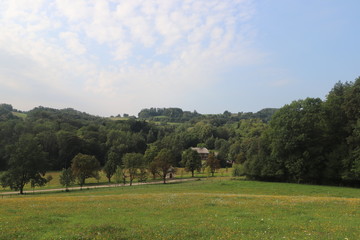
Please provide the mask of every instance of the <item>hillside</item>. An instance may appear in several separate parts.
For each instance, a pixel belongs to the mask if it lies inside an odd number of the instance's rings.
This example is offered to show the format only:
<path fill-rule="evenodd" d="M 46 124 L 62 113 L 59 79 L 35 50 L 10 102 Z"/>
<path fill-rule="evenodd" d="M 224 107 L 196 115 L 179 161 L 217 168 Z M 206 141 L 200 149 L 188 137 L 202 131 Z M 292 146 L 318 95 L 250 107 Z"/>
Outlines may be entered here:
<path fill-rule="evenodd" d="M 196 111 L 192 112 L 188 111 L 184 111 L 179 108 L 151 108 L 149 109 L 142 109 L 138 114 L 139 119 L 151 120 L 161 122 L 185 122 L 189 121 L 210 120 L 216 120 L 223 123 L 237 122 L 243 119 L 260 119 L 264 122 L 268 122 L 271 118 L 271 116 L 279 109 L 273 108 L 266 108 L 259 111 L 255 113 L 248 112 L 231 113 L 225 110 L 223 114 L 201 114 Z"/>
<path fill-rule="evenodd" d="M 184 111 L 179 108 L 159 108 L 143 109 L 139 114 L 139 118 L 126 116 L 114 119 L 95 116 L 69 108 L 60 110 L 43 107 L 39 107 L 25 113 L 15 110 L 10 104 L 1 104 L 0 109 L 0 171 L 11 169 L 11 159 L 18 159 L 21 164 L 20 156 L 31 155 L 31 151 L 22 153 L 20 149 L 32 149 L 27 146 L 35 146 L 41 156 L 46 156 L 47 170 L 59 170 L 70 167 L 74 157 L 80 153 L 94 157 L 102 168 L 111 160 L 113 168 L 123 165 L 123 159 L 126 154 L 139 154 L 146 160 L 147 174 L 151 171 L 150 166 L 161 152 L 167 152 L 167 158 L 171 160 L 171 167 L 185 166 L 183 152 L 192 147 L 204 147 L 216 154 L 216 166 L 221 167 L 230 167 L 233 163 L 242 165 L 244 175 L 250 179 L 273 181 L 320 184 L 342 184 L 360 187 L 360 159 L 359 155 L 360 127 L 359 101 L 360 97 L 360 77 L 353 82 L 337 83 L 324 100 L 317 98 L 308 98 L 291 102 L 279 109 L 264 109 L 255 113 L 231 113 L 226 111 L 222 114 L 202 114 Z"/>

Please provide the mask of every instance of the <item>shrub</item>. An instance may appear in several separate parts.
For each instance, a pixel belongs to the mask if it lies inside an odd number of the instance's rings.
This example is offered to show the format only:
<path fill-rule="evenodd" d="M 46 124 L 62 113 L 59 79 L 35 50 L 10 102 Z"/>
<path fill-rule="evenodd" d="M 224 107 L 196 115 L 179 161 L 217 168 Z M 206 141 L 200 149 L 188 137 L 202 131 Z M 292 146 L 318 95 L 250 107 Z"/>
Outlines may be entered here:
<path fill-rule="evenodd" d="M 234 177 L 238 177 L 246 175 L 244 173 L 244 169 L 243 165 L 239 164 L 234 164 L 232 170 L 232 176 Z"/>

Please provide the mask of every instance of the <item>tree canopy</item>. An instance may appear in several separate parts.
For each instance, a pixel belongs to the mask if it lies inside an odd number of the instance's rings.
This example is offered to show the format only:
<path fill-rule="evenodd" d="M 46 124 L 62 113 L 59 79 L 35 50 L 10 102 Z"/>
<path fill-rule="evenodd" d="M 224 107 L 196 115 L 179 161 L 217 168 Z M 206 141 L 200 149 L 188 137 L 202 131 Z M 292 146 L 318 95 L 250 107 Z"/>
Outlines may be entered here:
<path fill-rule="evenodd" d="M 133 179 L 136 177 L 137 171 L 145 167 L 145 163 L 143 155 L 139 153 L 126 153 L 123 157 L 123 165 L 124 167 L 128 172 L 129 173 L 130 185 L 132 185 Z"/>
<path fill-rule="evenodd" d="M 198 153 L 190 148 L 186 150 L 185 150 L 182 155 L 182 159 L 181 163 L 183 167 L 184 166 L 186 171 L 190 171 L 192 173 L 192 177 L 194 177 L 194 171 L 198 170 L 199 171 L 200 171 L 202 166 L 201 159 Z"/>
<path fill-rule="evenodd" d="M 31 181 L 33 185 L 41 186 L 47 183 L 47 179 L 44 178 L 46 171 L 48 167 L 48 163 L 46 157 L 47 153 L 43 152 L 41 146 L 37 142 L 33 135 L 27 134 L 21 136 L 18 142 L 9 149 L 10 153 L 11 152 L 7 171 L 2 174 L 0 180 L 3 187 L 9 187 L 14 190 L 19 190 L 22 195 L 23 191 L 25 185 Z"/>
<path fill-rule="evenodd" d="M 80 153 L 73 158 L 71 165 L 71 168 L 73 176 L 77 179 L 81 187 L 85 184 L 85 180 L 90 177 L 99 178 L 100 162 L 93 156 Z"/>
<path fill-rule="evenodd" d="M 164 185 L 166 182 L 166 177 L 169 172 L 174 165 L 175 164 L 174 157 L 173 153 L 170 150 L 166 149 L 162 149 L 157 155 L 154 160 L 153 162 L 155 167 L 159 173 L 163 180 Z"/>

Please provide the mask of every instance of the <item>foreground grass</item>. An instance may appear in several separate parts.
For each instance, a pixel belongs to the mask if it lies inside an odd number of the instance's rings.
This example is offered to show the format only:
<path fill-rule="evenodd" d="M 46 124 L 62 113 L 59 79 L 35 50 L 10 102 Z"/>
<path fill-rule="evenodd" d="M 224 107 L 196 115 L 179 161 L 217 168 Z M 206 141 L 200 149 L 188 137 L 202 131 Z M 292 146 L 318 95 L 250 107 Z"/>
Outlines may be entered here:
<path fill-rule="evenodd" d="M 92 190 L 53 194 L 22 196 L 0 199 L 0 239 L 358 239 L 360 219 L 360 189 L 318 186 L 233 180 L 221 178 L 211 178 L 192 182 L 161 185 L 152 185 Z"/>

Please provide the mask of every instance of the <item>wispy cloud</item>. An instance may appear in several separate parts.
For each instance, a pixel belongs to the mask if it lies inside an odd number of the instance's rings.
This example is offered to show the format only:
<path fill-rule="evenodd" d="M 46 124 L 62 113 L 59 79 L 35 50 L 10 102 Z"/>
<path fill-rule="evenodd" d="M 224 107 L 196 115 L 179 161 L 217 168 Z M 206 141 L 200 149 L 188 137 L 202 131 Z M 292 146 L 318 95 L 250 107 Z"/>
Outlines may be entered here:
<path fill-rule="evenodd" d="M 5 86 L 16 94 L 21 91 L 21 86 L 36 84 L 37 92 L 56 92 L 57 99 L 52 99 L 52 104 L 57 107 L 69 107 L 69 102 L 61 99 L 70 99 L 75 102 L 70 107 L 82 107 L 82 110 L 103 115 L 125 112 L 135 113 L 143 107 L 179 104 L 183 98 L 187 98 L 187 92 L 199 91 L 219 80 L 217 74 L 230 65 L 239 66 L 255 63 L 263 56 L 253 49 L 251 44 L 255 31 L 249 22 L 255 11 L 251 0 L 209 0 L 205 1 L 189 0 L 165 0 L 143 1 L 137 0 L 115 1 L 96 0 L 90 1 L 83 0 L 31 1 L 19 1 L 5 0 L 0 3 L 0 59 L 7 58 L 9 63 L 5 68 L 0 68 L 0 87 Z M 47 99 L 44 93 L 42 105 L 47 105 Z M 21 73 L 15 73 L 9 68 L 18 69 Z M 30 66 L 20 69 L 19 65 Z M 32 99 L 22 99 L 28 102 Z"/>
<path fill-rule="evenodd" d="M 85 46 L 81 43 L 80 42 L 78 37 L 76 33 L 70 32 L 61 32 L 60 34 L 60 38 L 64 40 L 68 49 L 69 49 L 72 53 L 80 55 L 85 53 L 86 51 L 86 50 Z"/>

